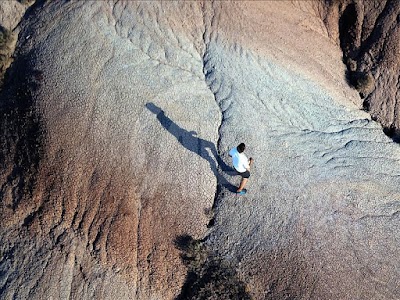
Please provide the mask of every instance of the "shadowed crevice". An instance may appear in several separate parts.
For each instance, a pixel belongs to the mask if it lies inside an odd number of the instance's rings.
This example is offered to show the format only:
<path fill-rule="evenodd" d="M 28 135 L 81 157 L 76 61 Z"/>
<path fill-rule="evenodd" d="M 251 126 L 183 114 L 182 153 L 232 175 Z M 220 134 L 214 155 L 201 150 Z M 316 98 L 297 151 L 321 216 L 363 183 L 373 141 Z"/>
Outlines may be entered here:
<path fill-rule="evenodd" d="M 355 4 L 353 2 L 347 6 L 339 20 L 340 46 L 343 52 L 343 62 L 347 64 L 348 58 L 354 59 L 357 54 L 356 51 L 356 43 L 355 45 L 357 34 L 357 30 L 356 26 L 357 20 L 357 13 Z"/>
<path fill-rule="evenodd" d="M 25 196 L 31 196 L 34 189 L 40 160 L 42 156 L 42 136 L 43 128 L 40 115 L 37 111 L 34 104 L 33 96 L 35 92 L 39 87 L 43 76 L 39 70 L 34 70 L 31 66 L 31 59 L 30 55 L 24 55 L 17 58 L 14 62 L 11 68 L 7 71 L 5 84 L 0 96 L 0 143 L 2 146 L 0 153 L 0 162 L 1 166 L 0 177 L 1 183 L 0 196 L 4 195 L 7 188 L 13 188 L 12 199 L 1 203 L 6 206 L 15 210 L 21 200 Z"/>
<path fill-rule="evenodd" d="M 400 129 L 398 129 L 393 125 L 392 125 L 388 127 L 384 127 L 383 130 L 384 134 L 386 135 L 394 141 L 392 142 L 399 143 L 400 143 Z"/>

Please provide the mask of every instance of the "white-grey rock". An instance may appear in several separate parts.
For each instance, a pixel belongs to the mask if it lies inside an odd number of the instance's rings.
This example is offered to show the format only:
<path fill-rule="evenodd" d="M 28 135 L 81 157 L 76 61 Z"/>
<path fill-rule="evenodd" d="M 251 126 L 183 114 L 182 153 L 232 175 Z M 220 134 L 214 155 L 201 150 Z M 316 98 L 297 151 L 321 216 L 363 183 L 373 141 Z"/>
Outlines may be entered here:
<path fill-rule="evenodd" d="M 31 58 L 33 69 L 42 72 L 41 84 L 34 96 L 34 107 L 41 117 L 43 128 L 43 155 L 33 196 L 22 200 L 15 212 L 5 206 L 0 209 L 3 217 L 2 241 L 8 235 L 13 246 L 3 246 L 4 253 L 15 253 L 13 258 L 1 259 L 1 295 L 8 299 L 76 298 L 87 299 L 172 299 L 179 294 L 186 275 L 174 242 L 178 235 L 188 234 L 199 240 L 205 236 L 208 247 L 234 268 L 254 299 L 398 299 L 397 279 L 399 275 L 399 147 L 382 133 L 382 128 L 360 109 L 361 103 L 356 92 L 346 85 L 339 49 L 328 38 L 317 17 L 286 2 L 220 2 L 52 1 L 39 8 L 22 26 L 18 56 Z M 227 164 L 227 151 L 241 142 L 247 143 L 247 153 L 256 159 L 246 196 L 231 193 L 229 184 L 238 185 L 239 178 L 216 169 L 215 146 Z M 215 225 L 207 230 L 208 216 L 204 213 L 212 207 L 215 195 L 214 211 Z M 11 195 L 12 186 L 10 182 L 3 195 Z"/>

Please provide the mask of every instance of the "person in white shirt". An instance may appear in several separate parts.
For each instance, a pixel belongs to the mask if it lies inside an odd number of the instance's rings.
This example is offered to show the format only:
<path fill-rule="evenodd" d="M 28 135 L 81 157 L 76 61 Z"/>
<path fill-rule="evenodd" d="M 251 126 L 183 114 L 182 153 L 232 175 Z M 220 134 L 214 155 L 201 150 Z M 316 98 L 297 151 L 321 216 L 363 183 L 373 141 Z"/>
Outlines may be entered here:
<path fill-rule="evenodd" d="M 229 156 L 231 156 L 232 157 L 233 165 L 238 174 L 242 177 L 237 193 L 242 195 L 246 193 L 246 189 L 244 189 L 245 186 L 250 176 L 250 169 L 254 161 L 253 158 L 247 159 L 246 155 L 243 153 L 245 149 L 245 145 L 246 144 L 242 143 L 240 144 L 234 148 L 229 151 Z"/>

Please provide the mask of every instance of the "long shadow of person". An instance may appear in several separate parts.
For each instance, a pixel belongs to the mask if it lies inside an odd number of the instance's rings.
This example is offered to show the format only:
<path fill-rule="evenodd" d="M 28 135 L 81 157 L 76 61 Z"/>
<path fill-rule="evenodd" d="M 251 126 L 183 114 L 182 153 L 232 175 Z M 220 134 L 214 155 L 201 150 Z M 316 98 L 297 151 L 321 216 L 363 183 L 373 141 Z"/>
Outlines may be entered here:
<path fill-rule="evenodd" d="M 215 144 L 207 140 L 195 136 L 198 134 L 194 131 L 189 131 L 181 127 L 166 116 L 164 111 L 153 103 L 150 102 L 146 104 L 146 108 L 156 115 L 158 120 L 163 127 L 177 139 L 182 146 L 198 155 L 209 162 L 210 167 L 217 179 L 217 184 L 223 186 L 233 193 L 237 188 L 226 180 L 219 171 L 220 170 L 226 174 L 231 175 L 235 174 L 232 168 L 226 164 L 218 154 Z M 214 158 L 210 155 L 207 149 L 209 149 L 214 157 Z"/>

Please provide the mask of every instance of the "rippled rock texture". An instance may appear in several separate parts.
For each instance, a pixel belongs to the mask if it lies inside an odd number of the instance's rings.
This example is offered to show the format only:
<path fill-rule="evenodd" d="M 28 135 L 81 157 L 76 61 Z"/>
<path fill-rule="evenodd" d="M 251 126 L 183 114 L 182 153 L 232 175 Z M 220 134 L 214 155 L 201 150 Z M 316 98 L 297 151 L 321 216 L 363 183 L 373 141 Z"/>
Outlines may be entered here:
<path fill-rule="evenodd" d="M 339 299 L 399 299 L 399 168 L 400 150 L 362 108 L 362 99 L 345 81 L 346 66 L 342 62 L 342 52 L 326 21 L 336 6 L 311 2 L 268 1 L 264 2 L 186 1 L 37 1 L 21 22 L 15 60 L 8 72 L 0 100 L 1 132 L 0 214 L 1 218 L 0 296 L 5 299 Z M 227 152 L 240 142 L 248 144 L 247 153 L 256 159 L 246 196 L 232 194 L 240 179 L 231 172 Z M 346 16 L 344 7 L 340 6 L 337 16 Z M 350 50 L 341 42 L 346 59 Z"/>

